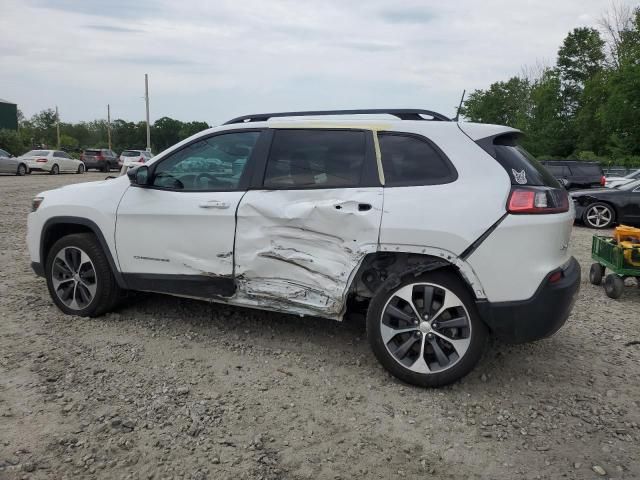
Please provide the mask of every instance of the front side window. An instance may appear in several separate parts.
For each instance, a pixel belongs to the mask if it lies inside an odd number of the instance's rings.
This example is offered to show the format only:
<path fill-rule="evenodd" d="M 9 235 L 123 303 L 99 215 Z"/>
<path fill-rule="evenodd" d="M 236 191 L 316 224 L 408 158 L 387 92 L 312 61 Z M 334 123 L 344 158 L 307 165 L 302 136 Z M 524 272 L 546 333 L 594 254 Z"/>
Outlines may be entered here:
<path fill-rule="evenodd" d="M 293 129 L 291 130 L 277 130 L 275 133 L 265 172 L 264 187 L 279 189 L 359 187 L 365 161 L 366 141 L 365 132 L 352 130 L 313 130 Z"/>
<path fill-rule="evenodd" d="M 189 191 L 229 191 L 236 190 L 239 186 L 241 177 L 260 133 L 256 131 L 229 133 L 206 138 L 189 145 L 163 159 L 156 167 L 153 174 L 152 185 L 161 188 Z"/>
<path fill-rule="evenodd" d="M 5 151 L 0 149 L 0 156 L 7 157 L 9 157 L 10 156 L 8 152 Z"/>
<path fill-rule="evenodd" d="M 385 180 L 385 186 L 405 186 L 428 185 L 449 183 L 457 179 L 457 174 L 448 160 L 433 146 L 425 139 L 419 137 L 393 133 L 381 133 L 378 137 Z"/>

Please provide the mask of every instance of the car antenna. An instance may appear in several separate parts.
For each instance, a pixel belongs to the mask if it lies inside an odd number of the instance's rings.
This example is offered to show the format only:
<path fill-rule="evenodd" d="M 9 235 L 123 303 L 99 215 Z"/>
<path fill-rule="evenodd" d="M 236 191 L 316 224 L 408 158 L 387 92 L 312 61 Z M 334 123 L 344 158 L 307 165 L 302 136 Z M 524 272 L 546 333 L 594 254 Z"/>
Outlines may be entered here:
<path fill-rule="evenodd" d="M 462 94 L 460 102 L 457 110 L 456 115 L 454 119 L 455 122 L 458 122 L 460 110 L 464 101 L 465 93 L 466 93 L 466 89 L 464 89 Z"/>

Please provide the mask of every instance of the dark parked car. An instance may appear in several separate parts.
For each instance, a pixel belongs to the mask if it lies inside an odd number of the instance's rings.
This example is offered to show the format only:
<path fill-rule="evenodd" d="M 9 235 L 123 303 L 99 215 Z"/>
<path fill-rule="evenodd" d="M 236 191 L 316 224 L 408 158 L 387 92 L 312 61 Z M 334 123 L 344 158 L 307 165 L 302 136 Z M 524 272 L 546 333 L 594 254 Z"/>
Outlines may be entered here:
<path fill-rule="evenodd" d="M 106 149 L 86 149 L 81 155 L 80 160 L 84 162 L 87 170 L 92 169 L 96 169 L 104 172 L 108 172 L 112 169 L 119 169 L 118 161 L 118 157 L 112 150 Z"/>
<path fill-rule="evenodd" d="M 602 167 L 597 162 L 591 162 L 564 160 L 552 160 L 541 162 L 550 173 L 563 185 L 568 189 L 604 187 L 606 179 Z"/>
<path fill-rule="evenodd" d="M 594 228 L 608 228 L 617 223 L 640 225 L 640 179 L 614 188 L 608 188 L 574 191 L 570 193 L 576 208 L 576 219 L 583 221 L 585 225 Z"/>

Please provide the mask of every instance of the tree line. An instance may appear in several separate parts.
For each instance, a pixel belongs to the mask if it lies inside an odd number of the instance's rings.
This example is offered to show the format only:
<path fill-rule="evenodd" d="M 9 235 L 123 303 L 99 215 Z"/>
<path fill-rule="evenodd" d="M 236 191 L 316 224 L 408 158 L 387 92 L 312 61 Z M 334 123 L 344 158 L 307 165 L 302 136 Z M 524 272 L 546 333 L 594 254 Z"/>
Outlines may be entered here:
<path fill-rule="evenodd" d="M 52 109 L 46 109 L 26 120 L 19 111 L 18 117 L 19 131 L 0 130 L 0 147 L 18 156 L 34 148 L 57 148 L 56 112 Z M 70 123 L 60 122 L 60 148 L 72 154 L 78 154 L 86 148 L 108 148 L 108 124 L 106 120 L 96 120 L 88 122 Z M 185 122 L 167 117 L 161 117 L 150 126 L 152 152 L 157 153 L 182 140 L 209 127 L 208 123 L 196 121 Z M 129 122 L 117 118 L 111 124 L 112 150 L 118 153 L 127 149 L 146 149 L 146 122 Z"/>
<path fill-rule="evenodd" d="M 576 28 L 567 35 L 558 50 L 555 65 L 524 68 L 522 73 L 507 80 L 493 83 L 485 90 L 476 90 L 468 96 L 459 112 L 469 121 L 507 125 L 522 130 L 526 135 L 522 145 L 540 159 L 567 158 L 583 160 L 595 160 L 605 164 L 640 166 L 640 7 L 632 8 L 614 4 L 600 19 L 600 29 L 585 27 Z"/>

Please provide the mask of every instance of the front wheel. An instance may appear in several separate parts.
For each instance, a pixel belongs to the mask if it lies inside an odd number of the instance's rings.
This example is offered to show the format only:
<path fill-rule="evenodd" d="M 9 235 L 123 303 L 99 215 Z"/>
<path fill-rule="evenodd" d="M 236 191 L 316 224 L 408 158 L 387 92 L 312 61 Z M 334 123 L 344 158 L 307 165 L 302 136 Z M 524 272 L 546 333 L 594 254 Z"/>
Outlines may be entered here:
<path fill-rule="evenodd" d="M 50 172 L 51 175 L 55 175 L 59 174 L 59 168 L 57 164 L 54 164 L 51 169 Z"/>
<path fill-rule="evenodd" d="M 584 213 L 583 218 L 584 223 L 591 228 L 602 229 L 611 227 L 615 219 L 615 213 L 610 205 L 603 203 L 595 203 L 588 206 Z"/>
<path fill-rule="evenodd" d="M 27 172 L 27 167 L 23 164 L 22 163 L 18 165 L 18 166 L 16 174 L 18 176 L 25 176 Z"/>
<path fill-rule="evenodd" d="M 67 235 L 54 243 L 47 257 L 45 270 L 48 289 L 55 304 L 66 314 L 92 317 L 99 316 L 111 310 L 116 304 L 120 297 L 121 292 L 111 271 L 108 260 L 95 236 L 89 233 Z"/>
<path fill-rule="evenodd" d="M 454 273 L 446 271 L 434 271 L 421 276 L 408 278 L 392 289 L 381 288 L 372 299 L 367 314 L 367 336 L 373 352 L 382 365 L 396 377 L 408 383 L 425 387 L 437 387 L 452 383 L 469 373 L 481 357 L 487 338 L 487 328 L 480 318 L 474 300 L 461 281 Z"/>
<path fill-rule="evenodd" d="M 85 168 L 83 164 L 78 165 L 77 174 L 83 174 L 85 172 Z"/>

